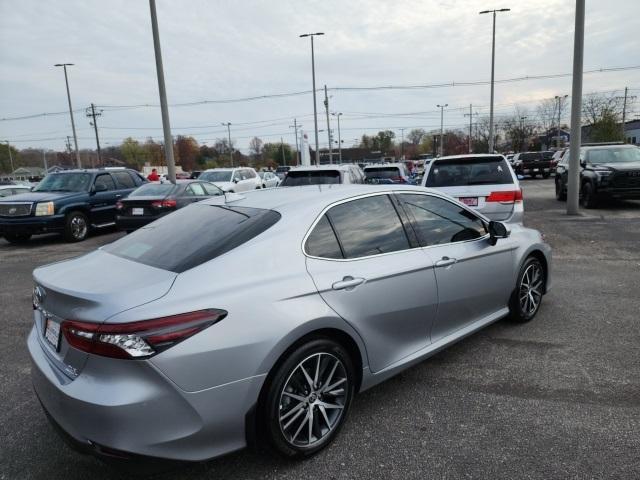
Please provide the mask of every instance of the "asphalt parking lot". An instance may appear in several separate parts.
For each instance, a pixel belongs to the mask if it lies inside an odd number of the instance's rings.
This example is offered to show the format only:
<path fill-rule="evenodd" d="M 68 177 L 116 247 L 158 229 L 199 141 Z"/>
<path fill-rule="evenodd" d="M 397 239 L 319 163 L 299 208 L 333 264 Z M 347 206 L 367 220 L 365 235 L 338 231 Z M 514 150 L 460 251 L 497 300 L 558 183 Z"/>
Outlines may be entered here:
<path fill-rule="evenodd" d="M 175 471 L 160 478 L 185 479 L 207 478 L 224 479 L 304 479 L 545 478 L 640 478 L 640 296 L 640 202 L 612 202 L 577 218 L 564 215 L 564 204 L 554 200 L 552 180 L 524 180 L 525 223 L 544 232 L 554 251 L 554 285 L 535 320 L 525 326 L 499 322 L 356 398 L 345 428 L 331 446 L 312 459 L 291 463 L 254 450 L 242 451 L 220 459 Z M 26 246 L 16 247 L 0 239 L 0 417 L 0 479 L 117 479 L 120 475 L 91 457 L 79 455 L 64 445 L 49 425 L 31 389 L 26 337 L 31 325 L 31 270 L 40 265 L 82 254 L 121 236 L 114 231 L 93 236 L 81 244 L 68 244 L 58 237 L 36 238 Z"/>

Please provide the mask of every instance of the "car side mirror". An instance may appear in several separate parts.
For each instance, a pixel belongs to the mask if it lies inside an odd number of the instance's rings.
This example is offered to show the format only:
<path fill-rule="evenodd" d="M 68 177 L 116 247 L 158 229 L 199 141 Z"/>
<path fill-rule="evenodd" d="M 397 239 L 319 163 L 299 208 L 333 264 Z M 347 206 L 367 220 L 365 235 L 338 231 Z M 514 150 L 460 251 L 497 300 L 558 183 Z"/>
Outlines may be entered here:
<path fill-rule="evenodd" d="M 92 192 L 95 193 L 100 192 L 107 191 L 107 186 L 103 184 L 97 184 L 93 186 Z"/>
<path fill-rule="evenodd" d="M 239 181 L 239 179 L 238 178 L 234 178 L 232 181 L 237 184 Z"/>
<path fill-rule="evenodd" d="M 580 166 L 584 168 L 586 168 L 586 161 L 584 159 L 580 159 Z"/>
<path fill-rule="evenodd" d="M 488 225 L 488 229 L 490 237 L 489 241 L 491 245 L 495 245 L 498 239 L 509 238 L 510 232 L 505 225 L 501 222 L 494 221 L 490 221 Z"/>

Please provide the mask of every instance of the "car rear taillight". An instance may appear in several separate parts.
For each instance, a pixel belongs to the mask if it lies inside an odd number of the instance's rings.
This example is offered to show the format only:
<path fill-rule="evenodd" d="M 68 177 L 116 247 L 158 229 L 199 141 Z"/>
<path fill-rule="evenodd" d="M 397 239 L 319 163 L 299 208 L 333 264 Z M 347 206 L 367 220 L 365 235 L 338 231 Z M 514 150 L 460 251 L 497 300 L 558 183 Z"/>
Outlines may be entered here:
<path fill-rule="evenodd" d="M 178 205 L 176 199 L 164 199 L 166 200 L 159 201 L 155 201 L 151 202 L 151 206 L 155 208 L 174 208 Z"/>
<path fill-rule="evenodd" d="M 66 340 L 72 347 L 85 352 L 113 358 L 134 359 L 148 358 L 173 346 L 223 319 L 227 314 L 225 310 L 210 309 L 135 322 L 122 324 L 100 324 L 71 320 L 67 320 L 62 323 L 62 330 Z"/>
<path fill-rule="evenodd" d="M 117 201 L 115 205 L 116 209 L 118 210 L 122 210 L 124 208 L 124 204 L 120 201 Z"/>
<path fill-rule="evenodd" d="M 514 203 L 523 201 L 522 189 L 517 190 L 509 191 L 497 191 L 491 192 L 489 196 L 486 198 L 486 202 Z"/>

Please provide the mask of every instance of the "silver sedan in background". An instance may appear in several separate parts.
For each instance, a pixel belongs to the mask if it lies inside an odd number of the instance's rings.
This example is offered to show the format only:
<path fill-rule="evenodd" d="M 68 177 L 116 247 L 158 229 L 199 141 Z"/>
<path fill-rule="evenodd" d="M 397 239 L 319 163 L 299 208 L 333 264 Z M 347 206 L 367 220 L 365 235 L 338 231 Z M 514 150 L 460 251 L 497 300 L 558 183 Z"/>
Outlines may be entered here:
<path fill-rule="evenodd" d="M 551 283 L 551 251 L 539 232 L 519 225 L 505 226 L 434 190 L 410 186 L 318 185 L 264 190 L 211 199 L 183 208 L 87 255 L 34 270 L 34 325 L 28 339 L 34 388 L 49 419 L 85 450 L 100 455 L 123 457 L 146 456 L 193 461 L 211 458 L 242 448 L 255 435 L 287 457 L 304 457 L 318 452 L 337 435 L 346 418 L 355 394 L 379 383 L 470 334 L 502 318 L 524 323 L 534 318 Z"/>

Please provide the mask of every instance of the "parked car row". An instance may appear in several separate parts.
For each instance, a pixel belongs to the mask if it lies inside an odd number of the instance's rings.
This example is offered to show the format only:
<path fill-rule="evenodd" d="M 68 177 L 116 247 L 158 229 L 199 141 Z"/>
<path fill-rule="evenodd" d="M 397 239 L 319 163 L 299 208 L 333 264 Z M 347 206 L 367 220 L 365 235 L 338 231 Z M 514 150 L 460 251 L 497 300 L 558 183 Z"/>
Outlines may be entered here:
<path fill-rule="evenodd" d="M 539 175 L 546 179 L 555 172 L 557 161 L 556 152 L 552 151 L 538 151 L 534 152 L 522 152 L 514 154 L 508 159 L 517 175 L 527 175 L 533 178 Z"/>

